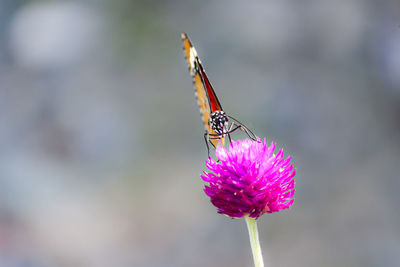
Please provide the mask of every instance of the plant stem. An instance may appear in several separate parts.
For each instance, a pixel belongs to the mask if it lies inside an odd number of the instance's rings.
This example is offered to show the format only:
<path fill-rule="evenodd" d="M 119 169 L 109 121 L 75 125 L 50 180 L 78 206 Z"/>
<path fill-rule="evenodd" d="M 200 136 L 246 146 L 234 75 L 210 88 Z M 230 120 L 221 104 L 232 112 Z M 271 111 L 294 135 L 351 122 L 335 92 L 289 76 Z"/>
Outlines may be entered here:
<path fill-rule="evenodd" d="M 253 255 L 254 262 L 254 266 L 257 267 L 264 267 L 263 258 L 258 236 L 257 223 L 255 219 L 248 217 L 250 216 L 245 216 L 245 219 L 247 226 L 249 234 L 250 242 Z"/>

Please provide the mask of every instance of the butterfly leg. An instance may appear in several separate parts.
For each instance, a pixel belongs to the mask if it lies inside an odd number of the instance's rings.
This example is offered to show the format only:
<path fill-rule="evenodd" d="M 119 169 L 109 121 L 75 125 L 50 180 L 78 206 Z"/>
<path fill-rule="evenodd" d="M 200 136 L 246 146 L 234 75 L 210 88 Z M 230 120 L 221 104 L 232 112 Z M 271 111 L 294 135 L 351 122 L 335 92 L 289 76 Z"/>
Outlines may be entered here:
<path fill-rule="evenodd" d="M 242 125 L 240 126 L 241 130 L 243 130 L 249 137 L 251 139 L 254 141 L 258 141 L 254 133 L 249 129 L 246 126 Z"/>
<path fill-rule="evenodd" d="M 209 134 L 206 130 L 206 134 L 205 132 L 204 136 L 207 141 L 208 138 L 208 143 L 209 141 L 211 145 L 212 145 L 215 150 L 216 148 L 216 146 L 210 141 L 213 140 L 220 140 L 222 137 L 222 135 L 218 134 Z M 209 157 L 210 157 L 209 152 L 209 147 L 207 142 L 208 156 Z M 218 162 L 219 164 L 220 160 L 218 158 L 216 162 Z"/>
<path fill-rule="evenodd" d="M 229 140 L 230 144 L 232 140 L 231 137 L 231 135 L 229 135 L 235 131 L 240 128 L 240 126 L 236 126 L 236 128 L 234 128 L 235 124 L 236 123 L 231 123 L 231 124 L 227 132 L 227 133 Z"/>
<path fill-rule="evenodd" d="M 230 133 L 237 130 L 239 128 L 246 133 L 251 140 L 255 141 L 259 141 L 256 137 L 256 135 L 248 128 L 243 124 L 234 118 L 230 116 L 228 116 L 229 118 L 233 120 L 232 124 L 230 128 L 232 129 L 234 124 L 237 127 L 233 129 L 228 132 Z"/>
<path fill-rule="evenodd" d="M 230 134 L 230 132 L 233 126 L 233 124 L 231 124 L 227 132 L 228 137 L 229 139 L 229 143 L 233 142 L 232 141 Z"/>
<path fill-rule="evenodd" d="M 208 142 L 209 142 L 208 134 L 207 130 L 204 134 L 204 138 L 206 145 L 207 149 L 208 157 L 210 157 L 210 151 Z"/>
<path fill-rule="evenodd" d="M 204 134 L 204 139 L 207 147 L 208 155 L 209 157 L 210 155 L 209 143 L 211 144 L 214 149 L 216 149 L 216 146 L 209 140 L 217 140 L 221 139 L 221 135 L 215 134 L 209 134 L 206 130 Z"/>

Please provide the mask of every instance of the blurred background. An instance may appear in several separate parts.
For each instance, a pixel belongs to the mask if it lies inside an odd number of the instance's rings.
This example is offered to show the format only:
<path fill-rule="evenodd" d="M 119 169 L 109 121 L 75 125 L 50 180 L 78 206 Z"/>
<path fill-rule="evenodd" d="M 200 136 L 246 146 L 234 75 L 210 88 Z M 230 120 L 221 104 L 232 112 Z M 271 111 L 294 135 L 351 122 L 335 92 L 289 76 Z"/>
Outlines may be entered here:
<path fill-rule="evenodd" d="M 223 106 L 227 113 L 243 122 L 258 135 L 278 143 L 288 155 L 293 155 L 297 173 L 295 206 L 289 211 L 266 215 L 259 219 L 260 237 L 266 263 L 273 266 L 400 266 L 400 182 L 399 177 L 400 151 L 400 3 L 394 0 L 382 1 L 353 0 L 339 1 L 264 0 L 243 2 L 238 0 L 208 1 L 114 0 L 50 1 L 0 0 L 0 266 L 12 267 L 85 266 L 253 266 L 245 222 L 218 215 L 203 191 L 200 176 L 207 156 L 201 121 L 193 94 L 193 88 L 181 47 L 180 32 L 186 31 L 194 43 Z M 234 138 L 244 137 L 239 132 Z"/>

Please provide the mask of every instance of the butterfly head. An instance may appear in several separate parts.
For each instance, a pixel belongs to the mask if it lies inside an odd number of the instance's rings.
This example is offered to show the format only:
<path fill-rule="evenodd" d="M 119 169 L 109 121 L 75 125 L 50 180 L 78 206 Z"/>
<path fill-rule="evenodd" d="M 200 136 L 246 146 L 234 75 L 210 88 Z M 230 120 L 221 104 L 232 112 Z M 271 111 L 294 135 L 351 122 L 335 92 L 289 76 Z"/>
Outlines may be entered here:
<path fill-rule="evenodd" d="M 210 116 L 210 127 L 218 134 L 223 135 L 227 132 L 226 130 L 228 123 L 228 118 L 224 111 L 221 110 L 213 112 Z"/>

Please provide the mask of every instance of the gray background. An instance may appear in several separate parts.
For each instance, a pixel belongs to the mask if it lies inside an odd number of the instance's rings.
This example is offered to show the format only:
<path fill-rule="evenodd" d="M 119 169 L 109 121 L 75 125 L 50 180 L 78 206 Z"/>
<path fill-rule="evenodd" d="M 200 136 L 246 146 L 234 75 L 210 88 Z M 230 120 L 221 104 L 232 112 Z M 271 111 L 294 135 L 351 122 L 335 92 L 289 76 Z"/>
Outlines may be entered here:
<path fill-rule="evenodd" d="M 293 155 L 297 172 L 295 205 L 290 211 L 262 216 L 259 221 L 260 237 L 266 261 L 270 266 L 400 266 L 400 185 L 399 176 L 400 150 L 400 2 L 393 1 L 342 0 L 303 1 L 293 0 L 241 1 L 237 0 L 211 1 L 46 1 L 0 0 L 0 266 L 252 266 L 252 260 L 245 223 L 218 214 L 202 191 L 201 173 L 206 157 L 202 126 L 193 94 L 193 89 L 181 48 L 180 31 L 186 31 L 193 41 L 226 112 L 242 121 L 258 135 L 277 142 L 287 155 Z M 234 138 L 244 137 L 239 133 Z"/>

